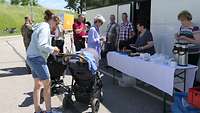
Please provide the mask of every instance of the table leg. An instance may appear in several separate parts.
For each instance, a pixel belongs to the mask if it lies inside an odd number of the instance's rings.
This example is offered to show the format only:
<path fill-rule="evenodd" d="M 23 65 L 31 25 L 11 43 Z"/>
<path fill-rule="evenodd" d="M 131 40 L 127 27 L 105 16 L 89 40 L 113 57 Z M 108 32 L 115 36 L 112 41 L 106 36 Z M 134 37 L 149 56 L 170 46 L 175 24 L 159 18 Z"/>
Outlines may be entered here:
<path fill-rule="evenodd" d="M 186 92 L 186 70 L 184 70 L 184 92 Z"/>
<path fill-rule="evenodd" d="M 113 77 L 113 84 L 115 84 L 115 69 L 112 69 Z"/>
<path fill-rule="evenodd" d="M 167 105 L 166 107 L 167 103 L 166 105 L 167 98 L 166 100 L 167 97 L 165 96 L 167 96 L 165 92 L 163 92 L 163 113 L 167 113 L 167 108 L 166 110 Z"/>

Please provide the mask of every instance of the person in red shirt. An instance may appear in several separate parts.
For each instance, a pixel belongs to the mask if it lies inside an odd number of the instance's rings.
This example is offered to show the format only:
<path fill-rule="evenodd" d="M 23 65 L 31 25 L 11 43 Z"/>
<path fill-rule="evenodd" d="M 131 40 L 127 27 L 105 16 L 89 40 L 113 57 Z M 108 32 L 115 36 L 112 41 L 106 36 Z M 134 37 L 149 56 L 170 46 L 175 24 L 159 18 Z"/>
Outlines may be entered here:
<path fill-rule="evenodd" d="M 84 22 L 85 18 L 84 15 L 80 14 L 78 17 L 78 19 L 73 25 L 74 38 L 75 48 L 76 46 L 76 51 L 80 51 L 81 49 L 85 48 L 85 39 L 86 38 L 82 37 L 86 35 L 86 27 Z"/>

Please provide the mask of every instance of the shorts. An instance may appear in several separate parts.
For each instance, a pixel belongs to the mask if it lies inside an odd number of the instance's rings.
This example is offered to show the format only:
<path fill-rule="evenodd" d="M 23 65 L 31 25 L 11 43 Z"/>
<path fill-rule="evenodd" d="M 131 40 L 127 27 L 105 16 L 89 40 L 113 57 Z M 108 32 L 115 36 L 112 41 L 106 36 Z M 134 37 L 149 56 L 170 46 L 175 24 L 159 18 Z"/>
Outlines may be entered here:
<path fill-rule="evenodd" d="M 40 56 L 36 57 L 31 58 L 27 57 L 27 62 L 31 69 L 32 75 L 34 79 L 43 80 L 49 80 L 50 78 L 50 73 L 46 62 L 44 58 Z"/>

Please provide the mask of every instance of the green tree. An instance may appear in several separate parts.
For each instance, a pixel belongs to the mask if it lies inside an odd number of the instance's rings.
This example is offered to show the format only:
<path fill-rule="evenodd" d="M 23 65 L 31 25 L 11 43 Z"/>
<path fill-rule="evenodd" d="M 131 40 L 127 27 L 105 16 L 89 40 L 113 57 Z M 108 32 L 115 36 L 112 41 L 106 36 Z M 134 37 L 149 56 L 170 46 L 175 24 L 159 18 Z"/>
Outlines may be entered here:
<path fill-rule="evenodd" d="M 30 0 L 21 0 L 21 5 L 24 6 L 28 6 L 26 5 L 30 4 Z"/>
<path fill-rule="evenodd" d="M 20 4 L 20 0 L 10 0 L 12 6 L 13 5 L 19 5 Z"/>
<path fill-rule="evenodd" d="M 0 3 L 5 3 L 5 0 L 0 0 Z"/>
<path fill-rule="evenodd" d="M 37 6 L 38 4 L 38 0 L 11 0 L 11 5 L 20 5 L 25 6 L 30 5 Z"/>
<path fill-rule="evenodd" d="M 77 6 L 78 6 L 79 0 L 64 0 L 69 3 L 68 4 L 66 7 L 76 10 Z"/>
<path fill-rule="evenodd" d="M 92 0 L 65 0 L 67 3 L 68 5 L 64 8 L 72 9 L 76 11 L 78 13 L 83 13 L 81 12 L 86 11 L 86 6 L 87 6 L 86 2 L 89 1 L 94 1 Z"/>
<path fill-rule="evenodd" d="M 33 6 L 37 6 L 38 4 L 38 0 L 32 0 L 32 4 Z"/>

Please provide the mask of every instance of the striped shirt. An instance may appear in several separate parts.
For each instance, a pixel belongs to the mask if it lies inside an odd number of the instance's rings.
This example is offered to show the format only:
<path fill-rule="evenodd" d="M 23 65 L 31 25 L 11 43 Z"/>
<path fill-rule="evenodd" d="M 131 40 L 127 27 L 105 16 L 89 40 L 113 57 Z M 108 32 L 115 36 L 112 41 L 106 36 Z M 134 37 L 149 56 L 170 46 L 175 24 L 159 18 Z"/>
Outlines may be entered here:
<path fill-rule="evenodd" d="M 179 36 L 186 36 L 188 38 L 194 38 L 194 34 L 196 33 L 200 33 L 200 30 L 198 26 L 186 27 L 182 26 L 180 27 Z M 200 45 L 196 44 L 189 44 L 188 46 L 189 54 L 196 54 L 200 53 Z M 180 40 L 177 42 L 182 43 L 188 43 L 188 42 L 184 40 Z"/>
<path fill-rule="evenodd" d="M 134 32 L 133 25 L 132 27 L 132 23 L 128 22 L 126 23 L 121 23 L 120 27 L 119 40 L 126 40 L 131 38 L 130 33 Z"/>

